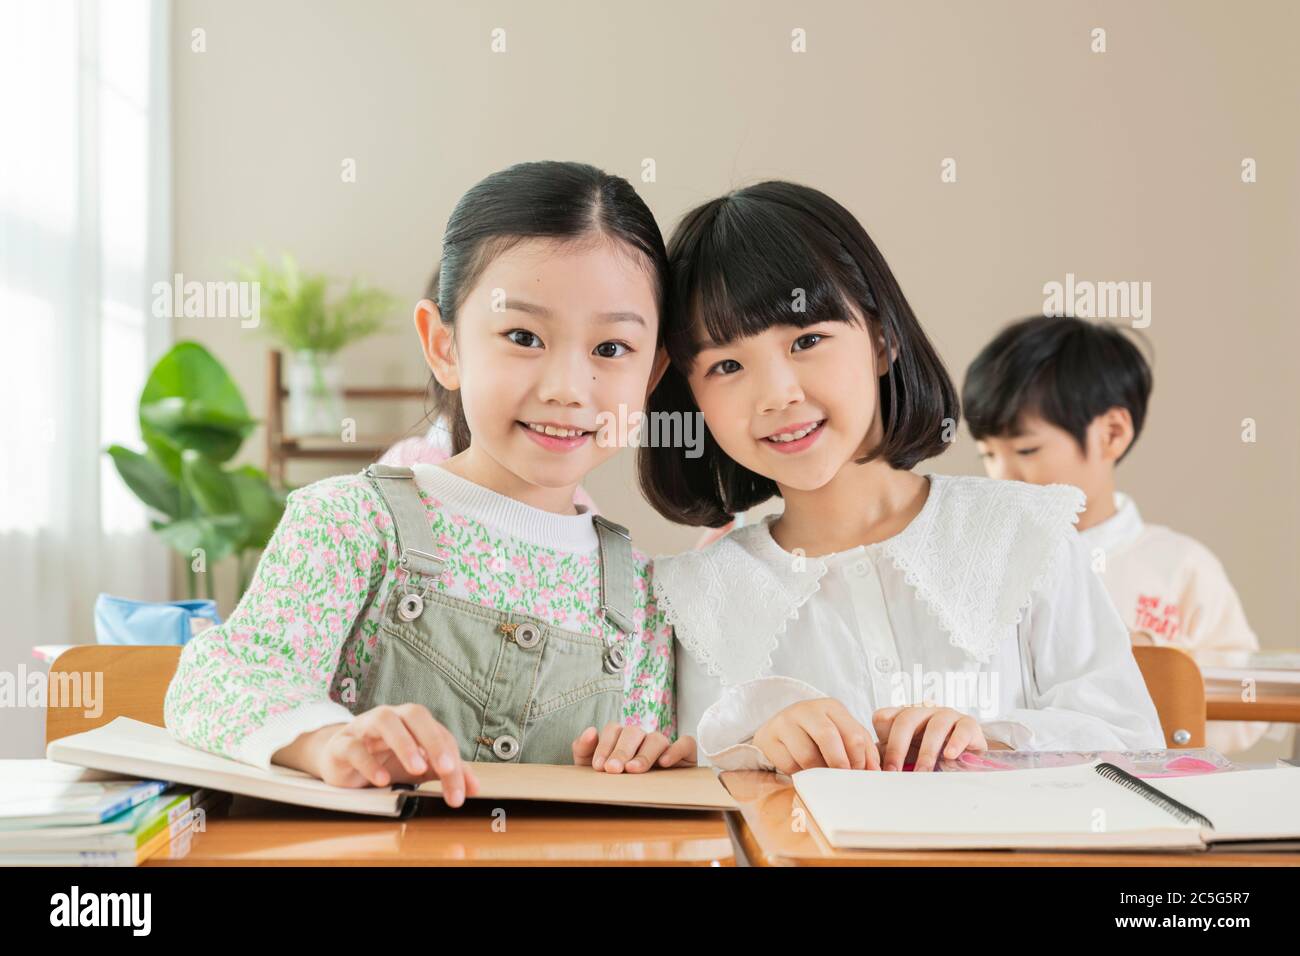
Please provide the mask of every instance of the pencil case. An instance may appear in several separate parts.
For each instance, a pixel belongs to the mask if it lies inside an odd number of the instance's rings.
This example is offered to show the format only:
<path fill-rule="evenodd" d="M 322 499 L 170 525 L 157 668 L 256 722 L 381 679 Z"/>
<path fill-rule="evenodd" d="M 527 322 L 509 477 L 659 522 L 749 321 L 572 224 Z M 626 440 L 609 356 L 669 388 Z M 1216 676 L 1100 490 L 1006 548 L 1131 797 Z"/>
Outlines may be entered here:
<path fill-rule="evenodd" d="M 159 603 L 138 601 L 101 593 L 96 600 L 94 612 L 96 639 L 99 644 L 112 645 L 185 645 L 198 631 L 221 623 L 215 600 L 201 599 Z"/>

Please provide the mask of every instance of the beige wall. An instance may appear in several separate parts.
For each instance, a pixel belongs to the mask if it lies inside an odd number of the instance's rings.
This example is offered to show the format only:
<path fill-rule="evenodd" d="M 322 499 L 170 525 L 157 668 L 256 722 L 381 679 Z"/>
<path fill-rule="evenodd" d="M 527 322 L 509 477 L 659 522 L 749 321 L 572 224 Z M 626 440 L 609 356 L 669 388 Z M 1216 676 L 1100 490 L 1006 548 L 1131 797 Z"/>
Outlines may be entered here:
<path fill-rule="evenodd" d="M 289 249 L 312 268 L 364 276 L 412 302 L 430 273 L 447 215 L 462 191 L 485 174 L 516 161 L 546 158 L 585 160 L 637 181 L 643 157 L 656 160 L 658 181 L 639 187 L 667 232 L 688 206 L 736 186 L 773 176 L 805 181 L 831 193 L 861 216 L 956 375 L 1002 323 L 1042 308 L 1042 285 L 1072 272 L 1083 279 L 1150 281 L 1157 384 L 1147 432 L 1119 474 L 1148 517 L 1201 538 L 1222 558 L 1266 647 L 1297 645 L 1297 309 L 1293 279 L 1300 256 L 1296 36 L 1300 15 L 1292 4 L 1126 3 L 632 3 L 178 2 L 174 12 L 174 265 L 190 279 L 228 278 L 230 260 Z M 687 547 L 697 532 L 669 526 L 632 494 L 629 453 L 594 474 L 588 486 L 652 554 Z M 264 410 L 264 338 L 229 320 L 180 320 L 175 335 L 204 341 L 236 373 L 258 415 Z M 404 314 L 393 332 L 345 353 L 351 383 L 424 383 L 428 377 Z M 979 473 L 973 444 L 965 434 L 934 470 Z M 404 430 L 421 416 L 414 408 L 387 421 L 359 416 L 367 429 Z M 1258 160 L 1259 182 L 1240 182 L 1242 157 Z M 490 30 L 506 29 L 507 53 L 489 53 Z M 939 182 L 944 157 L 957 159 L 958 183 Z M 1106 28 L 1108 52 L 1091 53 L 1089 32 Z M 789 51 L 793 28 L 807 30 L 807 53 Z M 194 28 L 206 30 L 206 53 L 188 53 Z M 356 159 L 357 183 L 341 183 L 341 162 Z M 1258 422 L 1258 442 L 1241 442 L 1241 421 Z M 260 433 L 248 444 L 249 460 L 262 464 Z M 290 478 L 302 484 L 324 472 L 297 469 Z"/>

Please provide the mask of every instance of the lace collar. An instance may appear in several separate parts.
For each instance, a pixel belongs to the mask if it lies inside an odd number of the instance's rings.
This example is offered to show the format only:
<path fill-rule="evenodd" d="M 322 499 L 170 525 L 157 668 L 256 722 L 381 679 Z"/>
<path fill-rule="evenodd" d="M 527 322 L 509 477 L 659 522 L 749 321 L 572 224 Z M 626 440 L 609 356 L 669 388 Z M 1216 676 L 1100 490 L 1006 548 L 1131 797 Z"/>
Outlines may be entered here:
<path fill-rule="evenodd" d="M 772 655 L 787 625 L 818 589 L 829 564 L 862 550 L 888 556 L 955 646 L 980 662 L 987 661 L 1008 626 L 1018 625 L 1035 592 L 1050 587 L 1061 542 L 1070 532 L 1086 501 L 1080 489 L 1065 485 L 1040 486 L 969 476 L 929 475 L 930 490 L 923 508 L 907 527 L 891 538 L 847 552 L 813 558 L 782 550 L 769 533 L 772 517 L 734 531 L 703 550 L 656 558 L 654 567 L 655 597 L 684 648 L 726 687 L 765 675 L 772 667 Z"/>

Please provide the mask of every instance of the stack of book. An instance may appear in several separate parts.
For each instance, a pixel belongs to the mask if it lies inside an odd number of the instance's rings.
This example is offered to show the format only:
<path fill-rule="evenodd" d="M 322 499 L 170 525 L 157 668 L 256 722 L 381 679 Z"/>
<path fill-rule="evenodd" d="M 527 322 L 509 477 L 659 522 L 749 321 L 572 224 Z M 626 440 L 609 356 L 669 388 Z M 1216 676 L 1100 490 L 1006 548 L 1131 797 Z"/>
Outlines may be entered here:
<path fill-rule="evenodd" d="M 190 786 L 174 786 L 166 781 L 137 779 L 48 760 L 0 760 L 0 866 L 135 866 L 150 858 L 184 857 L 193 834 L 207 812 L 222 795 L 214 791 Z"/>

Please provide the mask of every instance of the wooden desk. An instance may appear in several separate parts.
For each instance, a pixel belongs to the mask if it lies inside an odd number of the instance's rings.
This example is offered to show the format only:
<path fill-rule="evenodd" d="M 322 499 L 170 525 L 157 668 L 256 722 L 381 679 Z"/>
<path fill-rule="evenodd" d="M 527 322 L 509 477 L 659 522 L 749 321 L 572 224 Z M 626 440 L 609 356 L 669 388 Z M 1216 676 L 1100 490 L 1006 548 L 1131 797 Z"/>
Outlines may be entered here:
<path fill-rule="evenodd" d="M 1272 692 L 1271 688 L 1265 687 L 1260 689 L 1255 700 L 1249 702 L 1241 700 L 1240 693 L 1226 693 L 1220 690 L 1206 695 L 1206 721 L 1217 720 L 1266 721 L 1276 723 L 1300 723 L 1300 693 L 1284 692 Z M 1292 745 L 1292 760 L 1300 763 L 1300 728 L 1297 728 Z"/>
<path fill-rule="evenodd" d="M 617 865 L 732 866 L 735 859 L 721 812 L 689 812 L 565 805 L 539 802 L 471 800 L 455 811 L 434 800 L 422 800 L 419 813 L 407 820 L 361 817 L 277 803 L 236 795 L 206 817 L 204 832 L 193 834 L 190 851 L 183 858 L 148 861 L 145 866 L 238 866 Z M 505 833 L 493 830 L 493 809 L 504 808 Z"/>
<path fill-rule="evenodd" d="M 302 866 L 486 864 L 499 865 L 733 865 L 734 858 L 724 819 L 720 812 L 663 811 L 524 801 L 471 800 L 455 811 L 436 800 L 421 800 L 418 815 L 406 820 L 335 813 L 236 795 L 206 815 L 204 832 L 193 834 L 189 852 L 181 858 L 146 861 L 152 866 Z M 58 656 L 54 670 L 102 672 L 104 708 L 98 718 L 86 718 L 80 706 L 48 708 L 46 742 L 102 725 L 121 715 L 162 726 L 164 692 L 178 665 L 180 647 L 112 647 L 91 645 L 72 648 Z M 506 811 L 504 833 L 493 829 L 492 811 L 501 805 Z"/>
<path fill-rule="evenodd" d="M 1266 694 L 1262 692 L 1253 702 L 1242 701 L 1239 694 L 1207 693 L 1206 720 L 1260 721 L 1300 723 L 1300 694 Z"/>
<path fill-rule="evenodd" d="M 1300 723 L 1300 672 L 1293 666 L 1285 666 L 1300 658 L 1300 648 L 1256 654 L 1237 652 L 1204 655 L 1201 665 L 1207 696 L 1207 720 L 1232 720 Z M 1248 680 L 1255 688 L 1255 701 L 1248 702 L 1241 700 L 1242 690 Z"/>
<path fill-rule="evenodd" d="M 973 850 L 951 851 L 832 851 L 805 810 L 806 829 L 798 832 L 793 825 L 795 806 L 803 808 L 787 776 L 758 771 L 727 771 L 720 777 L 741 808 L 727 813 L 727 822 L 736 850 L 736 862 L 740 865 L 765 866 L 855 866 L 890 867 L 949 866 L 1046 866 L 1053 867 L 1128 866 L 1186 867 L 1227 866 L 1300 866 L 1300 853 L 1152 852 L 1112 852 Z"/>

